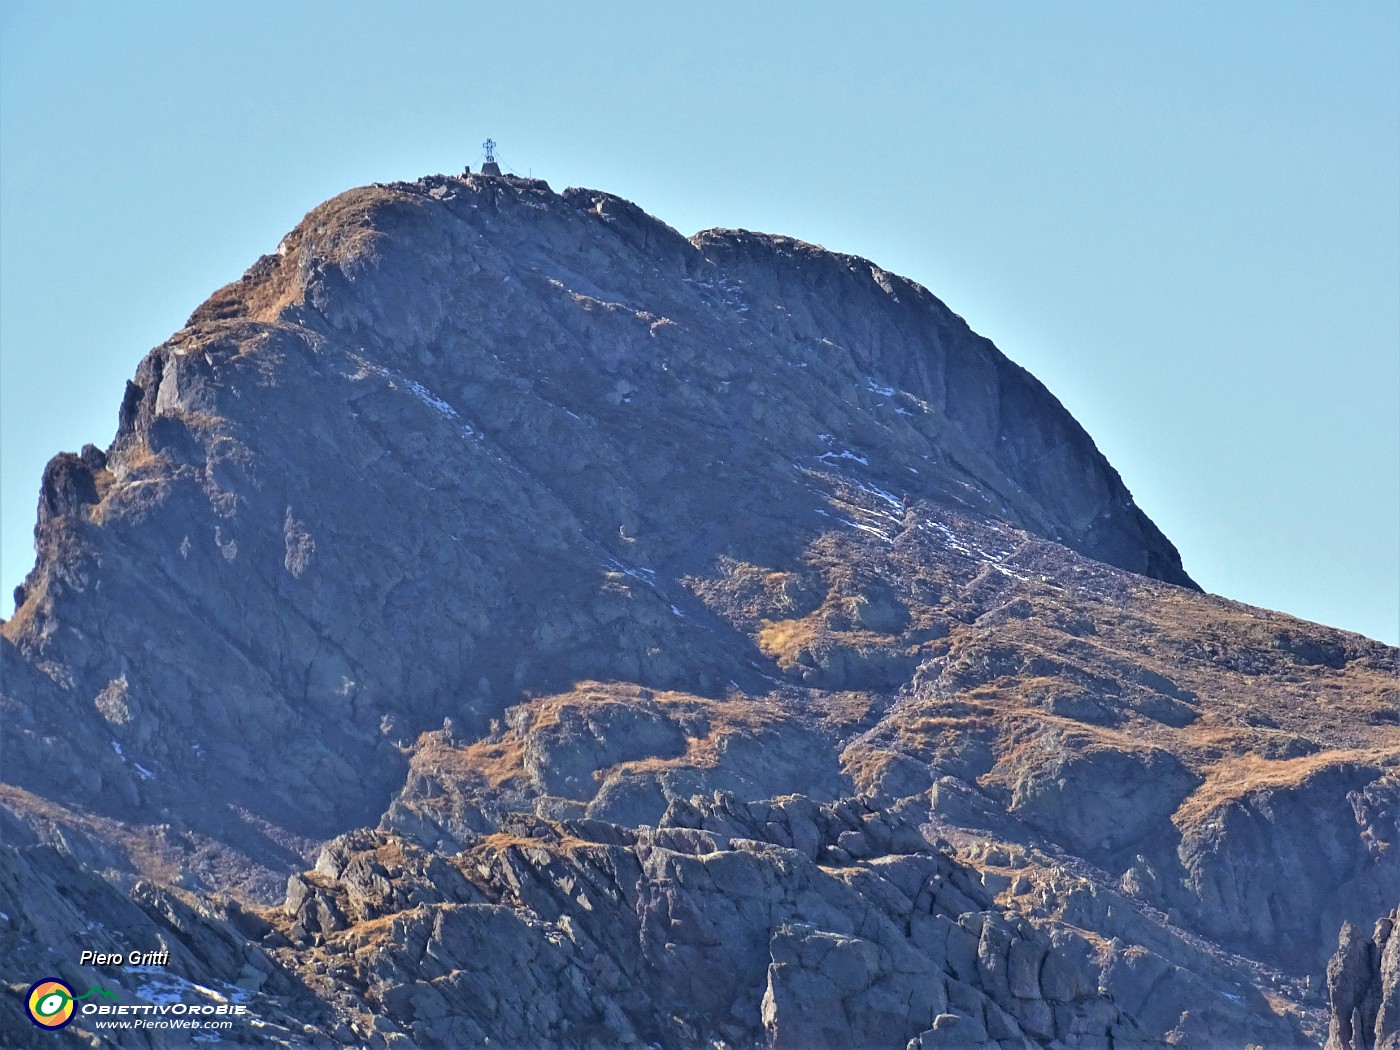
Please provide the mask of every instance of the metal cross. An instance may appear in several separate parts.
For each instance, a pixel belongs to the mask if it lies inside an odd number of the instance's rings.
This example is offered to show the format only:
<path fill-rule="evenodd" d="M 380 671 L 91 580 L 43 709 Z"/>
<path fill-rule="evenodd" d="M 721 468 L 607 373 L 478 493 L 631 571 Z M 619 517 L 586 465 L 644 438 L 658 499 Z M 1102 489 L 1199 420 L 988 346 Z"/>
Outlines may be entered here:
<path fill-rule="evenodd" d="M 481 145 L 485 152 L 485 159 L 487 163 L 494 162 L 494 151 L 496 147 L 496 143 L 489 138 Z"/>

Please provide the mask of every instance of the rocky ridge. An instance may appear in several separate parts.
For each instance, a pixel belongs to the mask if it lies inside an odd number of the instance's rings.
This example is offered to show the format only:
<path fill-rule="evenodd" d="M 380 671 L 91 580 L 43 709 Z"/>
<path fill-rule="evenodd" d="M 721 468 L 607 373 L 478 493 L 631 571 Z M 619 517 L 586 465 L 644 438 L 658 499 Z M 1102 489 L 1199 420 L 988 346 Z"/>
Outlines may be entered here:
<path fill-rule="evenodd" d="M 143 992 L 130 973 L 73 973 L 83 922 L 172 946 L 184 980 L 257 1009 L 244 1043 L 440 1046 L 959 1046 L 1316 1045 L 1327 1035 L 1329 993 L 1336 1045 L 1381 1031 L 1359 936 L 1400 899 L 1400 746 L 1393 648 L 1200 593 L 1089 438 L 1048 392 L 925 290 L 870 263 L 781 237 L 713 230 L 688 239 L 616 196 L 477 175 L 364 188 L 327 202 L 142 362 L 123 399 L 114 443 L 56 457 L 44 473 L 36 535 L 39 558 L 3 631 L 0 942 L 15 987 L 37 969 Z"/>
<path fill-rule="evenodd" d="M 1369 939 L 1349 923 L 1343 925 L 1337 951 L 1327 967 L 1328 996 L 1331 1016 L 1326 1050 L 1393 1050 L 1400 1045 L 1400 937 L 1396 933 L 1400 918 L 1400 906 L 1378 921 Z"/>

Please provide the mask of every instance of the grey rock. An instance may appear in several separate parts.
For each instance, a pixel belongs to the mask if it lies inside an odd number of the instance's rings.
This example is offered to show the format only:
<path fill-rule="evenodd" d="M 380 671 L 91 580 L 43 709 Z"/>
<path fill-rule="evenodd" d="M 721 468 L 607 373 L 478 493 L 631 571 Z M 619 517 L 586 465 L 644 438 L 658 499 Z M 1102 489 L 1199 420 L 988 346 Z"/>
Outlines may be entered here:
<path fill-rule="evenodd" d="M 1400 932 L 1400 911 L 1399 907 L 1377 921 L 1373 935 L 1368 938 L 1347 922 L 1341 929 L 1336 952 L 1328 964 L 1326 974 L 1330 1021 L 1326 1050 L 1391 1050 L 1400 1045 Z"/>
<path fill-rule="evenodd" d="M 354 190 L 325 204 L 141 361 L 122 398 L 112 445 L 54 457 L 41 478 L 34 565 L 1 632 L 0 956 L 19 973 L 99 979 L 66 963 L 87 920 L 167 948 L 180 976 L 247 995 L 267 1040 L 288 1045 L 619 1047 L 983 1045 L 1290 1044 L 1310 1003 L 1295 987 L 1262 988 L 1261 972 L 1317 972 L 1343 920 L 1363 931 L 1394 905 L 1400 789 L 1375 733 L 1395 724 L 1393 648 L 1200 594 L 1116 473 L 1054 397 L 927 291 L 868 262 L 780 237 L 716 229 L 688 238 L 610 194 L 496 175 L 439 177 Z M 1394 1031 L 1393 935 L 1348 943 L 1333 990 L 1354 1042 Z M 12 995 L 0 1003 L 0 1044 L 24 1044 L 32 1028 Z"/>

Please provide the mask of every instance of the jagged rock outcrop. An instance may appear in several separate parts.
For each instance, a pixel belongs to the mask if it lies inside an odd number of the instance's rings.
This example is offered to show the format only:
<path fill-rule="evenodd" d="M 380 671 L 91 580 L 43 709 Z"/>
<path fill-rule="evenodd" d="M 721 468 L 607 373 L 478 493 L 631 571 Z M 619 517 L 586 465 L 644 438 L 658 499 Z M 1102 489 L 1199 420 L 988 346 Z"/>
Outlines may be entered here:
<path fill-rule="evenodd" d="M 19 845 L 16 836 L 7 833 L 0 859 L 0 972 L 18 993 L 37 979 L 57 977 L 80 993 L 99 986 L 107 991 L 104 1000 L 146 1007 L 178 997 L 197 1002 L 259 1002 L 258 1019 L 269 1040 L 294 1039 L 320 1011 L 295 972 L 282 967 L 262 942 L 274 931 L 268 922 L 228 898 L 193 900 L 176 888 L 139 881 L 125 893 L 78 863 L 70 853 L 47 845 Z M 93 1046 L 92 1031 L 79 1038 L 83 1023 L 55 1032 L 36 1028 L 25 1014 L 23 995 L 0 995 L 0 1036 L 7 1047 Z M 124 954 L 131 952 L 168 952 L 169 964 L 164 969 L 81 965 L 82 951 Z M 135 1047 L 189 1045 L 189 1031 L 154 1034 L 135 1030 L 106 1033 L 98 1044 Z M 282 1008 L 295 1002 L 300 1011 Z"/>
<path fill-rule="evenodd" d="M 364 188 L 327 202 L 141 362 L 121 401 L 113 443 L 55 457 L 42 477 L 34 566 L 0 635 L 4 900 L 26 906 L 3 966 L 12 987 L 79 943 L 78 914 L 172 946 L 183 980 L 244 997 L 259 1020 L 234 1041 L 377 1046 L 916 1046 L 1316 1045 L 1327 1027 L 1321 980 L 1338 926 L 1367 930 L 1396 903 L 1400 756 L 1394 648 L 1201 593 L 1085 432 L 1045 389 L 925 290 L 870 263 L 786 238 L 715 229 L 687 238 L 616 196 L 477 175 Z M 1385 1017 L 1355 936 L 1332 992 L 1372 1033 Z M 113 981 L 136 996 L 129 973 L 70 974 Z"/>
<path fill-rule="evenodd" d="M 1059 1039 L 1088 1047 L 1146 1044 L 1147 1036 L 1100 992 L 1095 953 L 1081 937 L 1078 952 L 1054 952 L 1036 928 L 997 912 L 971 872 L 938 853 L 903 814 L 878 811 L 851 799 L 823 805 L 798 795 L 756 804 L 720 793 L 671 806 L 657 826 L 632 830 L 589 819 L 557 823 L 517 818 L 500 832 L 472 842 L 432 879 L 416 848 L 391 835 L 354 835 L 326 847 L 313 875 L 292 878 L 285 909 L 292 939 L 336 946 L 358 969 L 367 1005 L 382 1001 L 422 1046 L 469 1045 L 489 1037 L 513 1045 L 727 1045 L 903 1047 L 953 1024 L 968 1045 Z M 487 937 L 498 945 L 484 966 L 476 947 Z M 396 915 L 392 929 L 373 922 L 380 915 Z"/>
<path fill-rule="evenodd" d="M 1393 1050 L 1400 1045 L 1400 931 L 1400 906 L 1377 922 L 1373 934 L 1368 938 L 1349 923 L 1342 925 L 1336 952 L 1327 966 L 1327 992 L 1332 1016 L 1325 1050 Z"/>

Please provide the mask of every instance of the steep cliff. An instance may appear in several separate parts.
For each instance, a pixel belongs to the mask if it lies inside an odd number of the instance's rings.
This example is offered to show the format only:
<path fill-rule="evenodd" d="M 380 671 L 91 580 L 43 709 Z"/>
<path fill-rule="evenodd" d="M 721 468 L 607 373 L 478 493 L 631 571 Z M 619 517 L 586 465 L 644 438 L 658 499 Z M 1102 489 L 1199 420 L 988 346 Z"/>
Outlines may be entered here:
<path fill-rule="evenodd" d="M 0 945 L 18 962 L 63 925 L 23 905 L 62 864 L 113 930 L 146 920 L 189 954 L 188 977 L 244 989 L 267 1024 L 239 1038 L 417 1044 L 917 1046 L 1297 1043 L 1323 1037 L 1321 974 L 1343 921 L 1369 928 L 1399 896 L 1400 743 L 1392 648 L 1202 594 L 1088 436 L 1048 392 L 925 290 L 868 262 L 785 238 L 719 229 L 688 239 L 616 196 L 476 175 L 363 188 L 330 200 L 142 361 L 122 400 L 115 441 L 52 460 L 42 480 L 34 567 L 0 640 L 8 894 Z"/>
<path fill-rule="evenodd" d="M 1394 1050 L 1400 1046 L 1400 933 L 1400 910 L 1400 906 L 1376 923 L 1373 934 L 1368 938 L 1349 923 L 1342 926 L 1337 951 L 1327 966 L 1328 997 L 1331 1016 L 1326 1050 Z"/>

